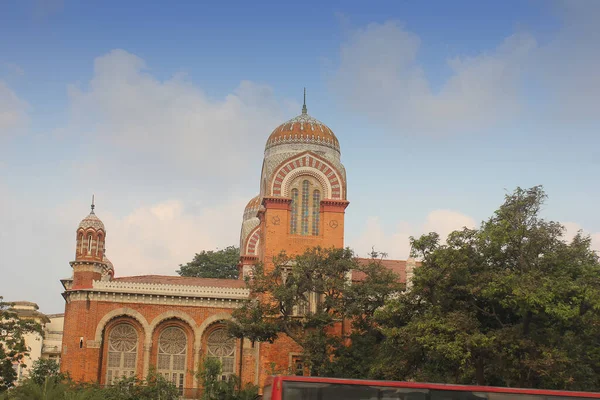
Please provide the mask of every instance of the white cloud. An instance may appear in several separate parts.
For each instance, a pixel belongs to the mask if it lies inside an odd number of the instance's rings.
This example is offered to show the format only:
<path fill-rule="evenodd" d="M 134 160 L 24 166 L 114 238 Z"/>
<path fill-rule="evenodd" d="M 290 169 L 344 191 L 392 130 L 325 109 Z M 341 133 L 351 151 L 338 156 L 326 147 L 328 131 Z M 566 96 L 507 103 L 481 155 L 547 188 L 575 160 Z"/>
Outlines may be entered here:
<path fill-rule="evenodd" d="M 373 248 L 377 251 L 387 253 L 389 259 L 406 259 L 410 253 L 410 245 L 409 240 L 410 236 L 416 237 L 431 232 L 437 232 L 444 243 L 449 234 L 465 227 L 473 229 L 478 226 L 473 218 L 459 212 L 450 210 L 435 210 L 428 213 L 423 224 L 412 225 L 403 221 L 399 222 L 393 232 L 387 232 L 380 218 L 372 216 L 367 218 L 364 229 L 361 235 L 355 239 L 350 241 L 350 246 L 361 256 L 366 256 Z M 589 234 L 592 240 L 591 248 L 600 254 L 600 232 L 591 233 L 584 231 L 581 225 L 573 222 L 567 222 L 562 224 L 565 228 L 564 238 L 567 243 L 571 241 L 578 231 L 582 230 L 584 234 Z"/>
<path fill-rule="evenodd" d="M 341 47 L 339 61 L 331 76 L 330 87 L 346 107 L 389 125 L 393 132 L 439 134 L 487 130 L 515 121 L 517 116 L 528 118 L 538 123 L 597 122 L 600 108 L 600 51 L 597 44 L 600 40 L 600 1 L 569 1 L 555 1 L 557 13 L 563 24 L 551 39 L 539 44 L 534 35 L 524 32 L 516 33 L 504 39 L 497 47 L 471 57 L 457 56 L 446 61 L 453 74 L 435 91 L 417 58 L 421 40 L 417 35 L 404 29 L 395 21 L 371 24 L 355 31 Z"/>
<path fill-rule="evenodd" d="M 189 262 L 196 253 L 238 243 L 240 225 L 245 204 L 259 189 L 260 163 L 265 143 L 271 131 L 290 115 L 289 102 L 276 97 L 270 87 L 245 81 L 223 98 L 212 99 L 202 89 L 181 75 L 162 80 L 156 77 L 141 58 L 122 50 L 116 50 L 95 59 L 93 75 L 89 82 L 70 88 L 70 120 L 55 130 L 51 142 L 54 151 L 47 153 L 49 158 L 56 157 L 55 169 L 44 171 L 47 176 L 54 176 L 55 182 L 42 202 L 35 184 L 4 183 L 0 172 L 0 270 L 8 271 L 0 282 L 0 294 L 9 298 L 36 301 L 44 312 L 60 312 L 63 306 L 59 279 L 71 276 L 69 263 L 74 257 L 75 230 L 80 220 L 87 215 L 87 196 L 96 193 L 97 203 L 96 213 L 105 223 L 107 230 L 107 255 L 113 263 L 118 276 L 142 274 L 174 274 L 179 264 Z M 0 116 L 9 109 L 18 111 L 10 117 L 0 118 L 0 133 L 22 121 L 24 105 L 3 83 L 0 87 Z"/>
<path fill-rule="evenodd" d="M 538 83 L 545 95 L 543 103 L 548 104 L 541 110 L 551 113 L 550 118 L 555 121 L 568 123 L 579 122 L 598 121 L 598 116 L 600 112 L 600 76 L 597 72 L 600 68 L 600 50 L 598 46 L 600 39 L 600 26 L 597 22 L 600 17 L 600 2 L 593 0 L 583 0 L 577 1 L 561 0 L 556 2 L 557 14 L 562 22 L 562 28 L 553 40 L 539 47 L 531 63 L 528 76 Z"/>
<path fill-rule="evenodd" d="M 570 242 L 580 230 L 585 235 L 589 235 L 591 239 L 592 243 L 591 244 L 591 248 L 596 251 L 600 256 L 600 232 L 592 232 L 592 233 L 585 231 L 581 225 L 577 223 L 571 222 L 561 223 L 565 227 L 564 240 Z"/>
<path fill-rule="evenodd" d="M 150 73 L 144 60 L 123 50 L 114 50 L 94 61 L 94 75 L 89 84 L 82 87 L 70 86 L 70 94 L 72 106 L 71 134 L 80 136 L 86 131 L 93 148 L 109 150 L 111 157 L 118 157 L 117 162 L 126 166 L 135 163 L 138 169 L 142 164 L 152 172 L 156 170 L 190 174 L 200 177 L 204 174 L 211 178 L 232 177 L 247 166 L 249 157 L 256 159 L 258 165 L 268 133 L 284 119 L 284 110 L 270 87 L 243 80 L 234 91 L 223 99 L 213 100 L 181 74 L 161 81 Z M 99 151 L 98 156 L 102 160 L 108 156 Z"/>
<path fill-rule="evenodd" d="M 423 223 L 415 226 L 407 223 L 403 221 L 398 223 L 393 233 L 386 232 L 379 217 L 370 217 L 367 219 L 366 226 L 362 234 L 356 239 L 351 241 L 350 246 L 361 256 L 366 256 L 373 247 L 376 251 L 387 253 L 389 259 L 406 259 L 410 253 L 410 244 L 409 240 L 410 236 L 416 237 L 431 232 L 437 232 L 443 241 L 447 238 L 448 234 L 456 230 L 459 230 L 465 227 L 470 228 L 476 228 L 476 223 L 472 218 L 456 211 L 448 210 L 434 210 L 427 215 Z"/>
<path fill-rule="evenodd" d="M 459 130 L 475 129 L 514 115 L 518 112 L 519 73 L 522 63 L 535 46 L 535 40 L 528 34 L 519 34 L 509 37 L 494 51 L 474 57 L 456 57 L 447 61 L 454 75 L 437 91 L 433 90 L 422 68 L 417 61 L 418 50 L 421 44 L 418 36 L 405 30 L 396 21 L 389 21 L 382 24 L 372 24 L 355 32 L 347 43 L 342 44 L 339 65 L 332 78 L 331 86 L 346 105 L 404 130 L 431 133 L 450 133 Z"/>
<path fill-rule="evenodd" d="M 190 261 L 196 253 L 204 249 L 212 249 L 221 248 L 237 243 L 242 212 L 247 199 L 234 199 L 213 208 L 204 208 L 197 212 L 190 213 L 180 200 L 170 200 L 136 209 L 127 215 L 121 218 L 109 214 L 101 217 L 107 228 L 106 255 L 113 262 L 117 276 L 148 274 L 158 274 L 173 275 L 180 264 Z"/>
<path fill-rule="evenodd" d="M 26 125 L 28 121 L 27 110 L 29 106 L 26 102 L 18 97 L 15 92 L 8 87 L 5 82 L 0 80 L 0 138 L 9 136 L 23 129 Z"/>

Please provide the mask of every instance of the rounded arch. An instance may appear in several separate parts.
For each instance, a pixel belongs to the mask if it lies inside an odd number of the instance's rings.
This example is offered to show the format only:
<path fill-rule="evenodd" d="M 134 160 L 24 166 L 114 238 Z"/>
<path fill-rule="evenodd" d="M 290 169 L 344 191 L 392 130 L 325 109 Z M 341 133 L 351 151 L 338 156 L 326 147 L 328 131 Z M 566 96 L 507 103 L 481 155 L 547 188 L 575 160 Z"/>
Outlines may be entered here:
<path fill-rule="evenodd" d="M 102 341 L 102 337 L 104 329 L 109 322 L 113 319 L 122 316 L 127 316 L 131 317 L 139 322 L 143 329 L 144 333 L 145 342 L 148 342 L 150 337 L 149 330 L 149 325 L 147 321 L 143 315 L 136 310 L 125 307 L 123 307 L 111 311 L 104 315 L 104 316 L 99 322 L 96 329 L 95 336 L 95 342 L 99 345 Z"/>
<path fill-rule="evenodd" d="M 258 246 L 260 239 L 260 225 L 254 229 L 248 236 L 244 244 L 243 250 L 245 255 L 257 255 Z"/>
<path fill-rule="evenodd" d="M 211 316 L 204 320 L 202 324 L 198 327 L 198 337 L 201 339 L 209 328 L 216 323 L 225 320 L 234 320 L 230 313 L 221 312 Z"/>
<path fill-rule="evenodd" d="M 343 199 L 345 195 L 344 183 L 338 170 L 325 160 L 310 152 L 305 152 L 291 159 L 286 160 L 278 166 L 270 179 L 270 190 L 272 196 L 282 196 L 289 197 L 289 193 L 287 193 L 289 182 L 300 175 L 308 175 L 312 176 L 320 182 L 324 190 L 324 199 Z"/>
<path fill-rule="evenodd" d="M 145 330 L 140 321 L 129 315 L 122 315 L 113 318 L 107 322 L 104 328 L 104 343 L 101 349 L 100 382 L 104 384 L 112 384 L 114 379 L 118 379 L 123 376 L 134 376 L 141 377 L 143 368 L 143 358 L 145 334 Z"/>
<path fill-rule="evenodd" d="M 332 198 L 332 189 L 331 184 L 325 175 L 321 172 L 312 168 L 307 168 L 305 167 L 296 169 L 286 175 L 282 182 L 282 186 L 281 195 L 285 197 L 290 197 L 290 190 L 292 183 L 298 178 L 305 176 L 309 176 L 317 180 L 322 189 L 322 193 L 325 195 L 324 198 Z"/>
<path fill-rule="evenodd" d="M 155 330 L 162 322 L 171 319 L 176 319 L 180 320 L 189 325 L 190 328 L 194 334 L 194 343 L 199 343 L 199 338 L 200 338 L 197 325 L 194 319 L 187 314 L 181 311 L 175 310 L 171 310 L 163 313 L 155 317 L 152 321 L 148 328 L 149 332 L 148 334 L 151 338 Z"/>

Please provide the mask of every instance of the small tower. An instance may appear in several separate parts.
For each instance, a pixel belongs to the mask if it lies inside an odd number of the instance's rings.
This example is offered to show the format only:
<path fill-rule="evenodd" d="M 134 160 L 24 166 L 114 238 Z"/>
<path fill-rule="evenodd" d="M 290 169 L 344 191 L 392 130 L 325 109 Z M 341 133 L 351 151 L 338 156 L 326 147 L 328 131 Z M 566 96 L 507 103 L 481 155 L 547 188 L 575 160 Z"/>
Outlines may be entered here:
<path fill-rule="evenodd" d="M 110 275 L 114 275 L 114 270 L 110 262 L 105 255 L 105 243 L 106 231 L 103 223 L 95 214 L 94 196 L 92 201 L 90 214 L 81 221 L 77 229 L 75 260 L 70 263 L 73 269 L 73 289 L 80 288 L 92 288 L 92 280 L 101 280 L 103 276 Z"/>

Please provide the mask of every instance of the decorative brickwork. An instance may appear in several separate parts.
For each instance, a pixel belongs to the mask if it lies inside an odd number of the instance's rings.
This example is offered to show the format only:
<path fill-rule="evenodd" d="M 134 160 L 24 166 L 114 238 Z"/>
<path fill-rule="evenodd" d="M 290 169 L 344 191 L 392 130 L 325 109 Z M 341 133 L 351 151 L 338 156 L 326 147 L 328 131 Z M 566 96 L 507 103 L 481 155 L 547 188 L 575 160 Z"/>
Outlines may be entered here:
<path fill-rule="evenodd" d="M 301 348 L 285 334 L 273 343 L 253 343 L 229 338 L 224 331 L 225 321 L 231 319 L 232 310 L 240 306 L 251 296 L 243 278 L 251 278 L 254 264 L 262 261 L 266 269 L 273 268 L 273 257 L 284 251 L 291 255 L 301 254 L 308 246 L 344 247 L 344 212 L 349 203 L 346 199 L 346 172 L 340 160 L 339 142 L 329 127 L 307 114 L 306 105 L 301 115 L 286 122 L 275 129 L 267 141 L 260 185 L 260 194 L 249 201 L 243 212 L 240 236 L 240 279 L 236 280 L 150 275 L 118 277 L 118 266 L 114 267 L 105 254 L 106 227 L 92 210 L 80 223 L 76 231 L 75 261 L 71 262 L 73 276 L 61 280 L 64 288 L 65 308 L 61 371 L 69 373 L 74 380 L 109 384 L 122 375 L 144 378 L 152 368 L 176 384 L 183 396 L 197 393 L 199 383 L 194 375 L 203 356 L 219 358 L 224 366 L 224 374 L 241 374 L 242 381 L 261 385 L 272 367 L 284 373 L 300 373 L 302 369 Z M 403 280 L 410 279 L 417 263 L 387 260 L 383 264 L 398 273 Z M 361 274 L 352 273 L 347 276 L 350 281 L 365 279 Z"/>
<path fill-rule="evenodd" d="M 245 248 L 245 255 L 257 255 L 257 246 L 259 242 L 260 238 L 260 227 L 257 227 L 251 234 L 248 239 Z"/>
<path fill-rule="evenodd" d="M 289 182 L 300 176 L 311 176 L 317 179 L 326 191 L 325 198 L 338 199 L 342 199 L 346 196 L 340 174 L 330 163 L 314 154 L 306 152 L 291 159 L 285 161 L 277 168 L 275 173 L 271 179 L 270 183 L 272 196 L 278 196 L 289 197 Z"/>

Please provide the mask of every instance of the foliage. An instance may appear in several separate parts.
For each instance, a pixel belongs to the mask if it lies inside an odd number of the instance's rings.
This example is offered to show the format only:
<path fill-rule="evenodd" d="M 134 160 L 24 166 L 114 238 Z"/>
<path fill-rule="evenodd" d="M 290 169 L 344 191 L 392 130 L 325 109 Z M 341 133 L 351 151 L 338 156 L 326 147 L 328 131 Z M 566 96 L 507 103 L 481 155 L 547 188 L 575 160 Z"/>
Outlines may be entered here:
<path fill-rule="evenodd" d="M 8 392 L 5 399 L 24 400 L 136 400 L 174 400 L 179 399 L 178 389 L 174 385 L 158 374 L 151 372 L 145 380 L 140 380 L 136 378 L 124 378 L 113 385 L 103 388 L 97 385 L 81 384 L 75 384 L 67 379 L 60 381 L 49 376 L 40 384 L 33 379 L 29 379 L 21 385 Z"/>
<path fill-rule="evenodd" d="M 0 295 L 0 393 L 14 386 L 15 381 L 17 377 L 16 371 L 13 369 L 13 365 L 26 366 L 23 362 L 24 358 L 28 355 L 29 350 L 25 342 L 24 334 L 36 332 L 43 335 L 41 325 L 31 320 L 25 319 L 20 319 L 16 313 L 12 310 L 12 303 L 3 302 L 3 299 Z"/>
<path fill-rule="evenodd" d="M 424 264 L 415 270 L 412 290 L 391 301 L 376 315 L 386 337 L 377 366 L 372 372 L 377 376 L 390 379 L 578 390 L 600 390 L 600 266 L 597 255 L 590 249 L 590 238 L 578 233 L 569 244 L 563 240 L 564 229 L 559 223 L 543 220 L 539 214 L 546 196 L 541 186 L 525 190 L 518 188 L 506 197 L 503 205 L 478 229 L 465 229 L 449 234 L 446 244 L 442 244 L 436 232 L 411 240 L 413 255 L 421 258 Z"/>
<path fill-rule="evenodd" d="M 202 400 L 255 400 L 259 398 L 258 393 L 258 387 L 248 383 L 242 390 L 240 379 L 234 375 L 230 375 L 227 380 L 220 380 L 222 369 L 221 364 L 218 359 L 207 357 L 204 361 L 198 372 L 198 377 L 202 384 L 203 389 Z"/>
<path fill-rule="evenodd" d="M 40 358 L 34 362 L 29 374 L 29 378 L 39 385 L 43 385 L 47 379 L 53 380 L 57 382 L 61 382 L 65 379 L 64 375 L 60 373 L 60 369 L 58 363 L 54 360 L 48 359 L 44 359 Z"/>
<path fill-rule="evenodd" d="M 374 313 L 392 293 L 401 290 L 397 275 L 383 266 L 376 252 L 368 263 L 359 263 L 350 249 L 326 249 L 317 247 L 306 250 L 302 255 L 290 257 L 283 253 L 274 259 L 274 267 L 268 271 L 261 263 L 255 266 L 253 279 L 248 282 L 253 298 L 241 308 L 234 311 L 235 322 L 229 322 L 229 330 L 235 337 L 244 337 L 252 341 L 266 341 L 271 342 L 284 333 L 303 349 L 304 357 L 313 375 L 344 375 L 347 371 L 339 368 L 349 363 L 340 362 L 335 356 L 345 356 L 348 349 L 348 338 L 332 332 L 335 325 L 352 326 L 356 336 L 370 333 L 374 327 Z M 348 278 L 352 272 L 363 275 L 364 279 L 352 282 Z M 360 362 L 364 365 L 373 360 L 373 353 L 364 352 L 367 357 Z M 309 308 L 305 306 L 310 299 L 313 305 Z M 298 313 L 303 308 L 304 312 Z"/>
<path fill-rule="evenodd" d="M 208 278 L 233 279 L 238 279 L 238 265 L 240 254 L 239 248 L 234 246 L 229 246 L 224 249 L 215 251 L 203 251 L 195 255 L 193 260 L 184 265 L 180 265 L 180 269 L 176 271 L 180 276 Z"/>
<path fill-rule="evenodd" d="M 179 393 L 177 388 L 172 383 L 168 381 L 162 376 L 154 372 L 150 372 L 148 376 L 145 380 L 139 380 L 136 378 L 125 378 L 113 385 L 105 388 L 101 390 L 104 398 L 108 400 L 120 400 L 151 399 L 174 400 L 179 398 Z"/>

